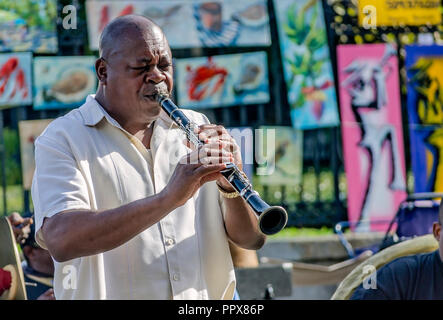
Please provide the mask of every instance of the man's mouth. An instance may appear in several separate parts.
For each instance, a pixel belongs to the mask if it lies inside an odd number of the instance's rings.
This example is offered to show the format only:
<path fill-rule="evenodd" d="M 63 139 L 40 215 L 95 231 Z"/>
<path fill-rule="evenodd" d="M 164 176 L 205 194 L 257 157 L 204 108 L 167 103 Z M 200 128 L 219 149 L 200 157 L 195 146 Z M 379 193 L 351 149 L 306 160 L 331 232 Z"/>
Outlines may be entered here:
<path fill-rule="evenodd" d="M 144 95 L 144 98 L 154 102 L 156 102 L 156 94 L 151 94 L 147 95 Z"/>
<path fill-rule="evenodd" d="M 146 100 L 157 102 L 157 95 L 168 95 L 168 91 L 166 85 L 162 84 L 159 85 L 155 87 L 150 90 L 146 90 L 145 94 L 143 96 Z"/>

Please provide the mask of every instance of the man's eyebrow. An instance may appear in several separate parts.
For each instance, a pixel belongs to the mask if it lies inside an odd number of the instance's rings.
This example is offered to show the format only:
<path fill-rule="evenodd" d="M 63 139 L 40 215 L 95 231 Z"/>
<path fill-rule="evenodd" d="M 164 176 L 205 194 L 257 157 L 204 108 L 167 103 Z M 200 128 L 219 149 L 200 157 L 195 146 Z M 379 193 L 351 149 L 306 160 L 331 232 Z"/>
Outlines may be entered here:
<path fill-rule="evenodd" d="M 142 58 L 140 58 L 136 59 L 136 62 L 144 63 L 143 62 L 149 63 L 153 60 L 145 57 Z"/>
<path fill-rule="evenodd" d="M 152 58 L 150 58 L 143 57 L 141 58 L 136 59 L 137 64 L 138 63 L 146 63 L 148 64 L 152 62 Z M 159 61 L 165 60 L 169 61 L 171 60 L 168 54 L 165 54 L 160 56 Z"/>

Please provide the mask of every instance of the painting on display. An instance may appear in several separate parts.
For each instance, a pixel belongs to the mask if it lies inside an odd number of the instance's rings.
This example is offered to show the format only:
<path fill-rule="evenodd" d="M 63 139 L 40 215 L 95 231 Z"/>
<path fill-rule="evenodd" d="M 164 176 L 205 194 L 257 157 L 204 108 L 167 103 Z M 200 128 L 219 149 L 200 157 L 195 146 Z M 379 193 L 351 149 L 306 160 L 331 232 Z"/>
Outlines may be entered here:
<path fill-rule="evenodd" d="M 34 143 L 36 139 L 44 130 L 53 119 L 42 119 L 40 120 L 33 120 L 19 121 L 18 126 L 19 126 L 20 148 L 22 170 L 23 184 L 23 188 L 26 190 L 30 190 L 32 184 L 32 180 L 35 168 L 35 148 Z"/>
<path fill-rule="evenodd" d="M 443 192 L 443 126 L 424 126 L 410 125 L 409 128 L 411 148 L 411 159 L 414 178 L 414 192 Z"/>
<path fill-rule="evenodd" d="M 254 158 L 253 160 L 254 150 L 254 132 L 252 128 L 248 127 L 232 127 L 227 129 L 228 133 L 233 137 L 240 149 L 241 154 L 242 158 L 243 171 L 246 175 L 251 182 L 252 182 Z"/>
<path fill-rule="evenodd" d="M 258 164 L 256 173 L 260 184 L 271 186 L 296 186 L 301 182 L 303 161 L 303 132 L 290 127 L 276 126 L 275 127 L 261 126 L 256 134 L 256 160 Z"/>
<path fill-rule="evenodd" d="M 406 57 L 405 62 L 407 74 L 407 95 L 408 121 L 410 124 L 433 125 L 439 125 L 443 124 L 443 53 L 443 46 L 436 45 L 426 46 L 421 46 L 416 45 L 412 46 L 406 46 Z"/>
<path fill-rule="evenodd" d="M 443 192 L 443 186 L 443 67 L 443 46 L 434 45 L 430 46 L 415 46 L 406 46 L 406 57 L 405 64 L 407 72 L 407 103 L 410 139 L 411 143 L 411 156 L 412 168 L 414 176 L 414 192 Z"/>
<path fill-rule="evenodd" d="M 370 23 L 375 26 L 392 26 L 396 27 L 409 26 L 436 25 L 440 25 L 442 21 L 441 8 L 441 0 L 428 0 L 424 1 L 416 0 L 398 0 L 394 1 L 380 0 L 358 0 L 358 23 L 360 27 L 365 27 L 365 25 Z"/>
<path fill-rule="evenodd" d="M 196 109 L 229 106 L 244 104 L 256 104 L 270 102 L 267 63 L 267 57 L 265 52 L 253 52 L 251 53 L 235 54 L 206 57 L 179 59 L 175 60 L 175 69 L 177 97 L 178 103 L 181 107 Z"/>
<path fill-rule="evenodd" d="M 274 5 L 276 12 L 282 58 L 284 69 L 284 74 L 288 92 L 288 98 L 291 108 L 291 117 L 293 126 L 298 129 L 309 129 L 323 127 L 337 126 L 339 123 L 333 74 L 329 51 L 321 1 L 303 0 L 298 1 L 288 0 L 275 0 Z"/>
<path fill-rule="evenodd" d="M 233 0 L 211 1 L 181 1 L 175 0 L 129 1 L 90 0 L 86 2 L 88 26 L 89 42 L 91 50 L 98 50 L 98 44 L 100 35 L 105 26 L 114 18 L 129 14 L 140 14 L 150 18 L 162 28 L 168 40 L 170 47 L 174 49 L 200 47 L 253 46 L 266 46 L 270 45 L 269 17 L 265 0 L 245 0 L 239 1 Z"/>
<path fill-rule="evenodd" d="M 357 223 L 357 230 L 364 231 L 385 229 L 397 211 L 400 203 L 407 197 L 406 170 L 405 166 L 398 67 L 397 50 L 392 44 L 367 44 L 365 45 L 339 45 L 337 51 L 340 104 L 345 170 L 348 183 L 348 220 Z"/>
<path fill-rule="evenodd" d="M 32 89 L 31 66 L 32 54 L 28 52 L 24 53 L 16 53 L 0 54 L 0 107 L 2 108 L 25 105 L 30 105 L 32 102 Z"/>
<path fill-rule="evenodd" d="M 31 51 L 39 53 L 52 53 L 57 52 L 58 47 L 56 30 L 57 4 L 57 0 L 0 0 L 0 51 Z"/>
<path fill-rule="evenodd" d="M 39 110 L 43 109 L 66 108 L 70 108 L 77 107 L 84 103 L 87 95 L 95 92 L 97 84 L 96 76 L 94 67 L 96 58 L 93 56 L 59 56 L 57 57 L 36 57 L 34 60 L 34 109 Z"/>

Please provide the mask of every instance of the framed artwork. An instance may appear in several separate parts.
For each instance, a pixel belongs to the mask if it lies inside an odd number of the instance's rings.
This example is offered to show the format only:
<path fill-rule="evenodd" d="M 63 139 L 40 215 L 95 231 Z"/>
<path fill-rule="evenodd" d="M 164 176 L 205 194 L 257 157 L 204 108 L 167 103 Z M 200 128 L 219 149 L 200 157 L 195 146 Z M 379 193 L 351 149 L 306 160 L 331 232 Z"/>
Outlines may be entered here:
<path fill-rule="evenodd" d="M 97 85 L 97 80 L 95 72 L 95 62 L 96 58 L 93 56 L 60 56 L 56 57 L 36 57 L 34 60 L 34 109 L 39 110 L 45 109 L 66 108 L 70 108 L 77 107 L 84 103 L 87 95 L 95 93 Z"/>
<path fill-rule="evenodd" d="M 298 129 L 309 129 L 336 126 L 340 123 L 337 107 L 333 73 L 331 64 L 321 1 L 313 0 L 274 0 L 284 72 L 288 95 L 288 100 L 291 107 L 291 117 L 293 126 Z"/>
<path fill-rule="evenodd" d="M 226 128 L 229 134 L 233 137 L 240 149 L 241 155 L 242 157 L 243 171 L 252 183 L 253 169 L 254 161 L 253 157 L 254 153 L 254 132 L 252 128 L 248 127 L 229 127 L 231 128 Z"/>
<path fill-rule="evenodd" d="M 405 65 L 407 73 L 407 105 L 409 128 L 409 132 L 411 147 L 411 155 L 412 169 L 414 177 L 414 192 L 443 192 L 443 168 L 442 164 L 443 154 L 443 110 L 442 106 L 443 96 L 443 46 L 435 45 L 428 46 L 412 45 L 406 47 L 406 56 Z"/>
<path fill-rule="evenodd" d="M 90 0 L 86 2 L 90 50 L 98 50 L 99 38 L 105 26 L 114 18 L 129 14 L 139 14 L 150 18 L 162 28 L 168 40 L 170 47 L 174 49 L 182 48 L 219 47 L 269 46 L 271 43 L 267 5 L 265 0 L 244 0 L 240 1 L 230 0 L 209 1 L 205 0 L 187 1 L 168 0 L 134 1 Z"/>
<path fill-rule="evenodd" d="M 19 127 L 20 149 L 22 170 L 23 184 L 23 188 L 26 190 L 30 190 L 31 188 L 33 176 L 35 169 L 35 148 L 34 144 L 37 137 L 40 135 L 53 119 L 42 119 L 40 120 L 33 120 L 19 121 L 18 125 Z"/>
<path fill-rule="evenodd" d="M 264 185 L 272 185 L 279 186 L 283 185 L 290 186 L 297 186 L 301 181 L 303 165 L 303 131 L 289 127 L 277 126 L 273 127 L 265 126 L 261 126 L 256 133 L 256 160 L 258 164 L 256 173 L 258 177 L 258 181 Z"/>
<path fill-rule="evenodd" d="M 177 99 L 180 106 L 185 108 L 200 109 L 205 108 L 229 106 L 245 104 L 256 104 L 269 102 L 269 86 L 267 64 L 267 57 L 265 52 L 254 52 L 248 53 L 223 55 L 208 57 L 203 57 L 180 59 L 176 59 L 175 63 L 176 69 L 176 81 Z"/>
<path fill-rule="evenodd" d="M 31 72 L 32 54 L 28 52 L 20 53 L 16 53 L 0 54 L 0 107 L 3 108 L 26 105 L 32 104 L 32 81 Z"/>
<path fill-rule="evenodd" d="M 56 31 L 57 5 L 57 0 L 2 0 L 0 3 L 0 51 L 30 51 L 40 53 L 54 53 L 58 51 L 57 33 Z"/>
<path fill-rule="evenodd" d="M 357 222 L 357 230 L 363 231 L 376 230 L 384 230 L 398 210 L 398 206 L 407 196 L 406 173 L 402 125 L 397 53 L 396 48 L 390 44 L 367 44 L 365 45 L 339 45 L 337 50 L 340 103 L 345 170 L 348 183 L 348 215 L 349 221 Z"/>

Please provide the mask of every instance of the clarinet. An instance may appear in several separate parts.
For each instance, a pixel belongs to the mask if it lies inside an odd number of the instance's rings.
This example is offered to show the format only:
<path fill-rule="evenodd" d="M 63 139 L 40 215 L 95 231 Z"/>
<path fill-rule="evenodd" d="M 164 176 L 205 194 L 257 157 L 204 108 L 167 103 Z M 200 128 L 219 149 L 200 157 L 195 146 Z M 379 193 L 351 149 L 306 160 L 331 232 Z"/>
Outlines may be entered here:
<path fill-rule="evenodd" d="M 280 206 L 271 206 L 261 199 L 260 195 L 253 189 L 252 185 L 248 180 L 245 174 L 233 163 L 227 163 L 226 168 L 220 172 L 231 185 L 248 204 L 256 214 L 258 221 L 259 231 L 266 235 L 272 235 L 277 233 L 285 227 L 288 220 L 288 215 L 285 209 Z M 158 103 L 167 114 L 184 132 L 187 138 L 197 149 L 205 144 L 200 140 L 194 130 L 196 124 L 191 121 L 172 101 L 166 93 L 157 93 L 155 97 Z"/>

